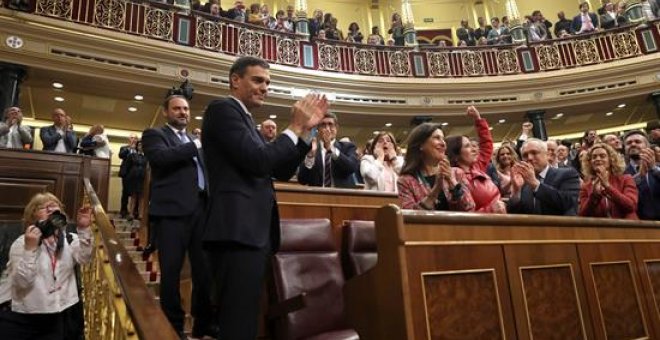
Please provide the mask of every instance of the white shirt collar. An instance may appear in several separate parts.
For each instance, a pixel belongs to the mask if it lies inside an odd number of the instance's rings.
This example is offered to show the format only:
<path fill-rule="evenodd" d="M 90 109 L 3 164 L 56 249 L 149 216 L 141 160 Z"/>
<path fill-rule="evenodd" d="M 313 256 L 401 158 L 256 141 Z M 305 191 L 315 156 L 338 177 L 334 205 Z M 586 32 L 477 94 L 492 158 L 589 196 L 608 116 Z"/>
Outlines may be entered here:
<path fill-rule="evenodd" d="M 235 100 L 241 107 L 248 116 L 252 117 L 252 115 L 248 110 L 247 108 L 242 101 L 235 97 L 236 96 L 230 95 L 229 98 L 231 98 Z"/>
<path fill-rule="evenodd" d="M 168 123 L 165 124 L 178 136 L 180 132 L 183 132 L 185 135 L 186 131 L 185 128 L 180 130 L 178 129 L 177 129 Z"/>
<path fill-rule="evenodd" d="M 549 171 L 550 166 L 549 163 L 538 175 L 542 180 L 546 180 L 545 179 L 547 175 L 548 170 Z"/>

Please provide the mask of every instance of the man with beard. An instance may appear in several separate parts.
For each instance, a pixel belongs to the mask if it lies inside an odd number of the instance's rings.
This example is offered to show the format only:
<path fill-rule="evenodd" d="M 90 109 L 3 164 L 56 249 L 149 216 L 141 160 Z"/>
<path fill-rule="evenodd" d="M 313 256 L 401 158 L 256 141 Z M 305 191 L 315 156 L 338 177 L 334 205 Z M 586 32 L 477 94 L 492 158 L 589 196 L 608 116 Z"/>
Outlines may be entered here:
<path fill-rule="evenodd" d="M 625 173 L 633 176 L 638 190 L 638 215 L 640 219 L 649 220 L 656 220 L 660 219 L 660 169 L 657 165 L 656 161 L 655 152 L 650 146 L 646 134 L 638 130 L 634 130 L 627 133 L 624 137 L 625 155 L 629 162 L 626 166 Z"/>

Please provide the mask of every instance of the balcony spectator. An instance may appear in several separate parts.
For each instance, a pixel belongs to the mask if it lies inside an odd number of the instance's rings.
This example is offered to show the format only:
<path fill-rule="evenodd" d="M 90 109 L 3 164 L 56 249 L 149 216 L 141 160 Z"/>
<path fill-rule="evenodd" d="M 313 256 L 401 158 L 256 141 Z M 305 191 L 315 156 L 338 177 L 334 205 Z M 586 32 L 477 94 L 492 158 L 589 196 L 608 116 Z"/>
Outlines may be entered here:
<path fill-rule="evenodd" d="M 3 111 L 4 122 L 0 122 L 0 148 L 7 148 L 22 149 L 33 142 L 32 133 L 30 127 L 22 125 L 22 120 L 23 118 L 21 109 L 18 107 L 9 107 Z"/>
<path fill-rule="evenodd" d="M 595 13 L 589 12 L 589 3 L 585 1 L 579 5 L 580 14 L 574 17 L 571 27 L 571 34 L 579 34 L 590 33 L 596 31 L 599 25 L 597 16 Z"/>
<path fill-rule="evenodd" d="M 488 45 L 488 42 L 486 37 L 480 37 L 477 42 L 477 46 L 484 46 Z"/>
<path fill-rule="evenodd" d="M 444 40 L 439 40 L 437 46 L 442 48 L 447 47 L 447 42 Z"/>
<path fill-rule="evenodd" d="M 474 36 L 477 41 L 479 41 L 482 37 L 487 38 L 489 33 L 492 28 L 490 25 L 486 25 L 486 20 L 482 17 L 478 17 L 478 23 L 479 27 L 478 28 L 474 30 Z"/>
<path fill-rule="evenodd" d="M 639 194 L 637 212 L 640 219 L 647 220 L 660 220 L 660 168 L 657 163 L 655 151 L 651 148 L 645 133 L 638 130 L 633 130 L 624 135 L 624 144 L 626 156 L 628 160 L 624 173 L 632 175 L 635 181 Z"/>
<path fill-rule="evenodd" d="M 456 179 L 455 170 L 451 168 L 450 162 L 445 154 L 446 145 L 440 124 L 424 123 L 412 129 L 407 141 L 408 148 L 397 184 L 398 192 L 402 208 L 406 209 L 431 210 L 474 211 L 474 202 L 470 193 L 466 187 Z"/>
<path fill-rule="evenodd" d="M 647 21 L 652 21 L 658 18 L 660 18 L 660 5 L 657 0 L 640 0 L 640 4 L 642 7 L 642 13 L 644 17 Z"/>
<path fill-rule="evenodd" d="M 541 13 L 541 12 L 537 10 L 533 12 L 528 25 L 528 40 L 531 42 L 543 41 L 548 39 L 548 32 Z"/>
<path fill-rule="evenodd" d="M 365 184 L 365 189 L 389 192 L 397 192 L 397 181 L 403 162 L 402 158 L 394 137 L 390 132 L 380 132 L 371 144 L 367 154 L 361 158 L 360 167 L 360 172 Z"/>
<path fill-rule="evenodd" d="M 561 32 L 563 29 L 566 33 L 570 32 L 571 28 L 572 21 L 567 19 L 566 20 L 565 13 L 561 11 L 557 13 L 558 20 L 555 24 L 554 29 L 554 33 L 556 38 L 562 38 L 562 34 Z"/>
<path fill-rule="evenodd" d="M 269 7 L 267 4 L 263 4 L 260 8 L 260 16 L 262 21 L 262 25 L 267 28 L 271 26 L 271 24 L 275 22 L 276 20 L 270 13 Z"/>
<path fill-rule="evenodd" d="M 476 42 L 474 33 L 474 29 L 470 28 L 467 20 L 463 19 L 462 21 L 461 19 L 461 27 L 456 30 L 457 37 L 460 41 L 464 41 L 466 44 L 466 46 L 475 46 Z M 460 42 L 459 45 L 460 47 Z"/>
<path fill-rule="evenodd" d="M 295 32 L 296 31 L 295 18 L 295 11 L 294 6 L 290 5 L 287 5 L 286 14 L 286 21 L 291 28 L 291 32 Z"/>
<path fill-rule="evenodd" d="M 488 40 L 488 44 L 493 45 L 506 44 L 507 40 L 509 33 L 508 29 L 504 28 L 500 24 L 499 18 L 495 17 L 491 19 L 492 28 L 489 32 L 487 39 Z"/>
<path fill-rule="evenodd" d="M 193 0 L 191 4 L 191 9 L 195 11 L 203 11 L 203 5 L 202 5 L 200 0 Z"/>
<path fill-rule="evenodd" d="M 627 19 L 625 15 L 622 11 L 621 7 L 617 6 L 617 10 L 612 3 L 607 3 L 605 6 L 605 13 L 600 16 L 601 28 L 606 29 L 610 29 L 618 27 L 627 23 Z"/>
<path fill-rule="evenodd" d="M 271 29 L 287 33 L 293 33 L 293 27 L 287 22 L 285 13 L 283 10 L 279 10 L 276 14 L 276 21 L 274 25 L 275 26 L 268 27 Z"/>
<path fill-rule="evenodd" d="M 320 9 L 316 9 L 312 18 L 310 19 L 309 24 L 310 37 L 316 37 L 318 36 L 318 32 L 322 29 L 323 23 L 323 13 Z"/>
<path fill-rule="evenodd" d="M 217 5 L 218 6 L 218 10 L 219 16 L 223 16 L 224 17 L 228 14 L 224 11 L 223 11 L 220 5 L 219 0 L 209 0 L 209 1 L 205 3 L 202 9 L 202 11 L 207 12 L 205 13 L 210 13 L 212 12 L 211 8 L 213 5 Z"/>
<path fill-rule="evenodd" d="M 93 125 L 90 129 L 88 133 L 81 139 L 80 144 L 78 148 L 81 154 L 103 158 L 110 158 L 110 151 L 108 138 L 104 131 L 104 125 Z"/>
<path fill-rule="evenodd" d="M 245 22 L 246 20 L 246 11 L 245 6 L 243 1 L 239 0 L 238 0 L 234 2 L 234 7 L 227 11 L 227 17 L 230 19 L 240 22 Z"/>
<path fill-rule="evenodd" d="M 460 40 L 459 43 L 458 47 L 468 47 L 468 43 L 464 40 Z"/>
<path fill-rule="evenodd" d="M 326 30 L 324 29 L 322 29 L 318 31 L 316 39 L 321 40 L 326 40 Z"/>
<path fill-rule="evenodd" d="M 393 13 L 391 19 L 391 26 L 388 32 L 391 36 L 394 41 L 394 46 L 404 46 L 405 44 L 404 33 L 404 29 L 401 17 L 399 13 Z"/>
<path fill-rule="evenodd" d="M 58 108 L 53 111 L 52 118 L 54 124 L 50 126 L 41 128 L 40 135 L 43 146 L 43 150 L 48 151 L 52 151 L 60 153 L 75 153 L 77 145 L 77 140 L 70 123 L 67 119 L 66 113 L 62 108 Z"/>
<path fill-rule="evenodd" d="M 508 31 L 510 28 L 510 21 L 508 17 L 509 16 L 503 16 L 501 20 L 501 25 L 502 27 L 507 29 Z"/>
<path fill-rule="evenodd" d="M 569 147 L 563 144 L 559 144 L 557 148 L 557 167 L 560 168 L 570 167 L 569 152 Z"/>
<path fill-rule="evenodd" d="M 621 140 L 617 135 L 613 134 L 607 134 L 602 139 L 605 144 L 607 144 L 620 154 L 623 155 L 624 153 L 623 146 Z"/>
<path fill-rule="evenodd" d="M 508 144 L 503 144 L 495 151 L 492 162 L 488 168 L 487 173 L 499 190 L 502 198 L 509 198 L 511 194 L 511 170 L 513 166 L 518 160 L 517 154 L 512 145 Z"/>
<path fill-rule="evenodd" d="M 558 32 L 557 38 L 567 38 L 571 37 L 571 35 L 567 30 L 563 29 Z"/>
<path fill-rule="evenodd" d="M 359 26 L 356 22 L 352 22 L 349 26 L 347 34 L 347 41 L 350 42 L 361 44 L 363 40 L 363 36 L 360 30 Z"/>
<path fill-rule="evenodd" d="M 609 4 L 611 4 L 611 0 L 601 0 L 602 5 L 598 8 L 597 13 L 600 16 L 605 15 L 607 11 L 605 7 Z"/>
<path fill-rule="evenodd" d="M 337 26 L 338 22 L 336 17 L 331 17 L 328 26 L 325 31 L 326 35 L 326 39 L 331 40 L 343 41 L 344 37 L 343 33 Z"/>
<path fill-rule="evenodd" d="M 548 165 L 547 148 L 544 141 L 534 138 L 528 138 L 521 148 L 523 162 L 516 163 L 512 170 L 512 193 L 508 205 L 508 212 L 513 213 L 547 215 L 566 215 L 575 216 L 577 212 L 577 201 L 580 188 L 580 180 L 578 172 L 571 168 L 553 168 Z"/>
<path fill-rule="evenodd" d="M 254 4 L 250 5 L 250 10 L 248 16 L 248 23 L 253 25 L 260 26 L 265 26 L 261 12 L 261 5 L 258 3 L 252 3 Z"/>
<path fill-rule="evenodd" d="M 323 18 L 323 23 L 322 25 L 323 29 L 326 29 L 330 27 L 330 21 L 331 21 L 333 17 L 332 13 L 325 13 L 324 17 Z"/>
<path fill-rule="evenodd" d="M 535 13 L 538 12 L 537 15 L 539 18 L 539 20 L 538 21 L 544 25 L 547 33 L 547 39 L 552 39 L 552 31 L 551 29 L 553 25 L 552 22 L 551 22 L 545 18 L 541 11 L 537 10 L 536 9 Z"/>
<path fill-rule="evenodd" d="M 219 4 L 212 4 L 210 7 L 210 12 L 209 14 L 214 17 L 219 18 L 222 16 L 221 9 Z"/>
<path fill-rule="evenodd" d="M 367 44 L 372 45 L 383 45 L 385 44 L 383 36 L 380 33 L 379 27 L 377 26 L 373 26 L 371 30 L 371 34 L 368 38 L 367 40 Z"/>
<path fill-rule="evenodd" d="M 489 164 L 493 153 L 493 140 L 486 120 L 481 117 L 477 109 L 470 105 L 467 109 L 467 116 L 473 119 L 476 133 L 478 137 L 478 145 L 473 144 L 467 136 L 451 136 L 446 139 L 447 149 L 446 153 L 450 163 L 455 172 L 456 180 L 464 185 L 471 194 L 475 204 L 474 212 L 497 213 L 506 213 L 505 205 L 501 200 L 501 196 L 498 188 L 486 173 Z"/>
<path fill-rule="evenodd" d="M 581 187 L 579 199 L 580 205 L 579 216 L 637 219 L 638 191 L 632 176 L 623 173 L 625 164 L 621 155 L 606 143 L 597 143 L 588 150 L 582 160 L 582 170 L 586 181 Z"/>

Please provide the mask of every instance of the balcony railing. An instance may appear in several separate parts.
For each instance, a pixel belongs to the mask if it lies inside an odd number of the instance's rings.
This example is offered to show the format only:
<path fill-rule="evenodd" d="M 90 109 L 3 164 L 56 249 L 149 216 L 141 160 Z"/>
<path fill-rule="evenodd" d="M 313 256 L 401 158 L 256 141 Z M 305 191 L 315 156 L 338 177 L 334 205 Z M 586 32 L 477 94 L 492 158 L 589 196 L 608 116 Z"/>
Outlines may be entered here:
<path fill-rule="evenodd" d="M 36 0 L 30 8 L 32 13 L 87 25 L 170 42 L 195 48 L 230 55 L 260 57 L 272 63 L 307 69 L 348 74 L 387 77 L 443 78 L 509 75 L 551 71 L 609 62 L 658 52 L 660 41 L 660 19 L 640 26 L 635 25 L 589 34 L 522 45 L 510 45 L 471 47 L 425 48 L 410 48 L 367 45 L 325 40 L 309 40 L 306 36 L 279 32 L 211 16 L 207 14 L 158 3 L 138 3 L 121 0 Z"/>

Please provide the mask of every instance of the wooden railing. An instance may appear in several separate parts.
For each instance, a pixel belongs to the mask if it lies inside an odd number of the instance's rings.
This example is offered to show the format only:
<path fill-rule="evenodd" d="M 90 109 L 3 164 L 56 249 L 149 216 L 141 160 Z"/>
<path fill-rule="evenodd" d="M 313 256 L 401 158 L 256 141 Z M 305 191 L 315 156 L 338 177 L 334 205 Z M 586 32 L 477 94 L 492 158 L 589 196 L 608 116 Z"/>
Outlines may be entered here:
<path fill-rule="evenodd" d="M 85 177 L 84 182 L 85 195 L 93 209 L 94 221 L 93 229 L 95 244 L 95 248 L 91 264 L 84 266 L 82 272 L 83 281 L 86 339 L 141 339 L 162 340 L 179 339 L 175 331 L 171 326 L 134 264 L 131 258 L 119 239 L 106 213 L 89 180 Z"/>
<path fill-rule="evenodd" d="M 473 47 L 411 48 L 367 45 L 325 40 L 309 40 L 307 36 L 284 33 L 180 8 L 159 3 L 139 3 L 121 0 L 34 0 L 29 12 L 42 16 L 50 17 L 100 28 L 174 43 L 228 55 L 260 57 L 270 62 L 305 69 L 361 75 L 393 77 L 447 78 L 509 75 L 550 71 L 603 63 L 657 53 L 660 45 L 660 19 L 640 26 L 634 25 L 593 33 L 523 45 L 508 45 Z"/>

